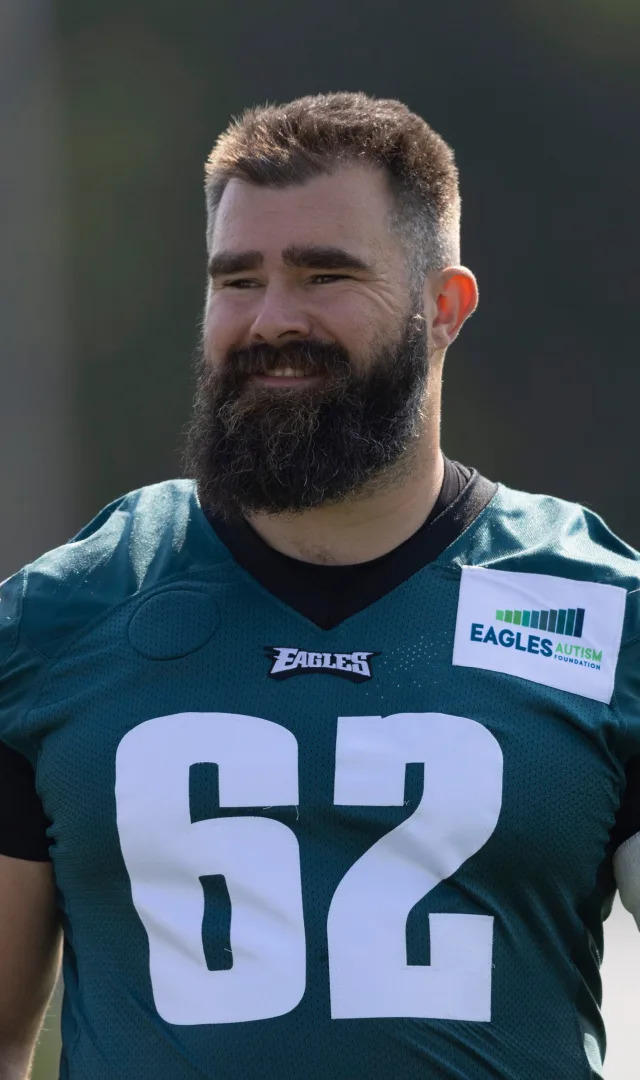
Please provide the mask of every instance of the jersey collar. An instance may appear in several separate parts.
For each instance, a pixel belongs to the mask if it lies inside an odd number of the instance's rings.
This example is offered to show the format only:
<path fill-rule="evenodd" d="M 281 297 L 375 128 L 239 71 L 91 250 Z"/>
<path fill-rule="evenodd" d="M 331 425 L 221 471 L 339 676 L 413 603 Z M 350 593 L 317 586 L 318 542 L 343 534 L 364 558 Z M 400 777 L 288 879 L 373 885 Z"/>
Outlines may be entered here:
<path fill-rule="evenodd" d="M 418 531 L 392 551 L 371 561 L 346 566 L 320 565 L 298 560 L 274 550 L 245 521 L 228 523 L 214 515 L 207 515 L 211 525 L 236 562 L 270 593 L 322 629 L 329 630 L 381 599 L 437 557 L 469 527 L 495 494 L 498 486 L 478 473 L 445 459 L 445 481 L 433 511 Z"/>

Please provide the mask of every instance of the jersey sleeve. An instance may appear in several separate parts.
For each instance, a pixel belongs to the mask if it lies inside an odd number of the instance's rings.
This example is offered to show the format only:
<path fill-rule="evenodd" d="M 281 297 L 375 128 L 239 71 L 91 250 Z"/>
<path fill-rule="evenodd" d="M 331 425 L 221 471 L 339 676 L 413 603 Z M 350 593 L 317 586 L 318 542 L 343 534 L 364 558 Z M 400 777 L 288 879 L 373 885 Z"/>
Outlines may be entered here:
<path fill-rule="evenodd" d="M 0 854 L 26 860 L 45 861 L 49 859 L 49 842 L 46 831 L 49 824 L 36 790 L 34 769 L 26 758 L 0 741 Z"/>
<path fill-rule="evenodd" d="M 21 643 L 20 630 L 25 576 L 23 572 L 0 585 L 0 854 L 23 859 L 43 861 L 48 859 L 47 820 L 36 790 L 34 765 L 21 735 L 21 719 L 31 700 L 43 658 Z"/>
<path fill-rule="evenodd" d="M 169 506 L 186 523 L 190 496 L 190 487 L 181 482 L 127 494 L 109 504 L 68 542 L 45 554 L 0 585 L 0 853 L 26 859 L 48 858 L 47 829 L 49 824 L 37 790 L 37 766 L 40 747 L 30 721 L 34 708 L 46 690 L 46 680 L 74 636 L 111 604 L 136 591 L 162 541 L 162 526 Z M 150 510 L 137 515 L 135 509 L 145 498 Z M 143 536 L 134 534 L 141 521 Z"/>

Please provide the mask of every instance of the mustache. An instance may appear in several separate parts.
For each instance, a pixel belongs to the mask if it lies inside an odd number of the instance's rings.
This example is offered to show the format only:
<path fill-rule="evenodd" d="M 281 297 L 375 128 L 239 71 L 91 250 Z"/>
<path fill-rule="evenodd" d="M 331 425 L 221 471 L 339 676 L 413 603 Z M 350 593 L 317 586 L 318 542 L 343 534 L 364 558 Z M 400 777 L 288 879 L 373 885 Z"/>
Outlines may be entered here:
<path fill-rule="evenodd" d="M 351 371 L 351 363 L 347 351 L 337 344 L 310 339 L 302 342 L 290 342 L 278 347 L 260 343 L 229 351 L 224 367 L 225 372 L 239 378 L 255 375 L 267 375 L 280 368 L 292 367 L 306 375 L 335 374 L 346 374 Z"/>

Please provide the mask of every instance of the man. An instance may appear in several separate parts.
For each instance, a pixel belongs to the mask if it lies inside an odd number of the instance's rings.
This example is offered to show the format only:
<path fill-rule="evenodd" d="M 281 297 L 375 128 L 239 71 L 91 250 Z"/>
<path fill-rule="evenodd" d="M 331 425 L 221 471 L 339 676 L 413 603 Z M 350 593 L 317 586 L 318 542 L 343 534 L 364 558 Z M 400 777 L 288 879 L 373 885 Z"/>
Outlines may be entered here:
<path fill-rule="evenodd" d="M 59 928 L 64 934 L 63 1078 L 71 1080 L 547 1080 L 601 1077 L 604 1038 L 598 1007 L 602 925 L 616 885 L 639 918 L 640 560 L 590 512 L 559 500 L 509 491 L 442 457 L 438 443 L 444 354 L 477 304 L 476 282 L 459 263 L 459 198 L 452 152 L 428 126 L 399 103 L 345 92 L 249 111 L 220 137 L 207 165 L 209 279 L 198 392 L 188 449 L 190 479 L 134 491 L 105 509 L 75 540 L 28 566 L 0 591 L 0 734 L 3 744 L 0 887 L 0 1080 L 24 1076 L 56 968 Z"/>

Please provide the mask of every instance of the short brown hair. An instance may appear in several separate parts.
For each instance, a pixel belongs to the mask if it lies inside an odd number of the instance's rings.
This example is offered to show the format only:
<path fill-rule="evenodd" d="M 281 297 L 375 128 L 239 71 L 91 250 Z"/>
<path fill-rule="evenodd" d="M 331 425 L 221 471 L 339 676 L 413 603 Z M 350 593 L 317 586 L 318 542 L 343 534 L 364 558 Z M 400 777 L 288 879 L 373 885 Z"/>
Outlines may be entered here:
<path fill-rule="evenodd" d="M 302 97 L 286 104 L 249 108 L 222 133 L 207 160 L 205 185 L 209 236 L 224 189 L 232 177 L 263 186 L 281 187 L 303 183 L 314 175 L 329 174 L 342 163 L 369 163 L 386 171 L 393 200 L 391 224 L 404 243 L 412 282 L 422 278 L 429 270 L 440 269 L 459 260 L 460 206 L 457 171 L 451 147 L 421 118 L 397 100 L 373 98 L 361 92 L 344 92 Z"/>

